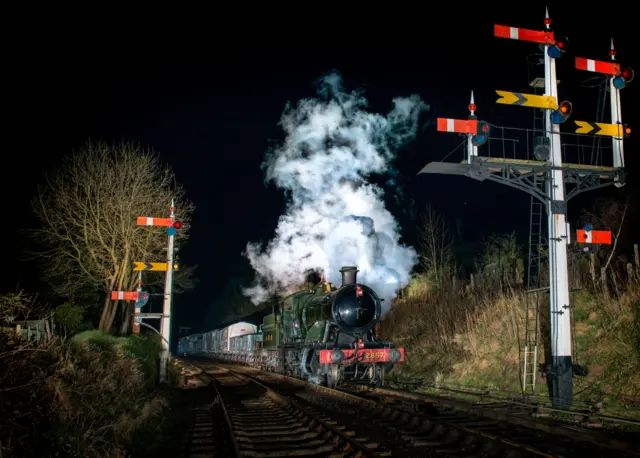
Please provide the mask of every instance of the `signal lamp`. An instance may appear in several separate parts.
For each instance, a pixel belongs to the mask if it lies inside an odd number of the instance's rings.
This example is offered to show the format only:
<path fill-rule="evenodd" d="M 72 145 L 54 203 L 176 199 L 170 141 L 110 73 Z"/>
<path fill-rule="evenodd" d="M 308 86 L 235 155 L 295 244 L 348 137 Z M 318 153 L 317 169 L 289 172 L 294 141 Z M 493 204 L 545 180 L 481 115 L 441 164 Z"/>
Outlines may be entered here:
<path fill-rule="evenodd" d="M 535 158 L 540 161 L 548 161 L 550 154 L 550 139 L 545 136 L 538 136 L 534 138 L 534 144 L 533 153 Z"/>
<path fill-rule="evenodd" d="M 490 127 L 488 123 L 481 121 L 477 121 L 477 127 L 476 134 L 472 138 L 472 143 L 476 146 L 482 145 L 488 141 L 490 132 Z"/>
<path fill-rule="evenodd" d="M 564 37 L 559 37 L 555 40 L 555 44 L 553 46 L 549 46 L 548 53 L 551 58 L 557 58 L 562 57 L 562 55 L 568 51 L 569 47 L 569 43 L 568 38 Z"/>
<path fill-rule="evenodd" d="M 145 291 L 141 291 L 138 295 L 138 298 L 136 302 L 136 308 L 140 308 L 144 306 L 148 303 L 149 299 L 149 293 Z"/>
<path fill-rule="evenodd" d="M 177 220 L 173 222 L 173 223 L 167 230 L 167 232 L 169 236 L 173 236 L 177 234 L 182 228 L 183 230 L 183 222 L 179 220 Z"/>
<path fill-rule="evenodd" d="M 632 129 L 626 124 L 624 124 L 623 127 L 623 137 L 625 138 L 629 138 L 631 135 Z"/>
<path fill-rule="evenodd" d="M 634 79 L 634 72 L 632 68 L 629 67 L 622 70 L 620 74 L 613 79 L 613 84 L 616 89 L 623 89 L 629 83 Z"/>
<path fill-rule="evenodd" d="M 571 116 L 572 112 L 572 104 L 568 101 L 564 101 L 559 104 L 558 109 L 551 113 L 551 121 L 555 124 L 559 124 L 563 123 Z"/>

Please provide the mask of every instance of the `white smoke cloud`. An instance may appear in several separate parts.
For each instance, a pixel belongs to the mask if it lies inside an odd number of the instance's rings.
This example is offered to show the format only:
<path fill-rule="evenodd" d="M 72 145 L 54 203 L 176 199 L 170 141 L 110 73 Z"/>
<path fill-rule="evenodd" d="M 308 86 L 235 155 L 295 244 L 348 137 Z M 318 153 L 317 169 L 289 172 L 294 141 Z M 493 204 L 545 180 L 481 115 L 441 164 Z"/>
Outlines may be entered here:
<path fill-rule="evenodd" d="M 346 93 L 342 88 L 340 75 L 332 74 L 322 79 L 319 99 L 302 99 L 296 107 L 286 109 L 280 121 L 287 137 L 281 146 L 268 154 L 264 163 L 267 180 L 288 191 L 289 199 L 285 213 L 281 216 L 274 237 L 265 248 L 257 244 L 248 243 L 246 254 L 258 276 L 258 283 L 244 292 L 255 304 L 265 300 L 271 292 L 288 289 L 304 281 L 305 273 L 312 269 L 323 271 L 327 280 L 340 285 L 339 268 L 345 265 L 357 265 L 359 270 L 358 281 L 371 287 L 388 303 L 398 290 L 408 284 L 410 271 L 418 259 L 415 249 L 399 244 L 398 223 L 384 205 L 382 188 L 365 181 L 372 174 L 385 174 L 389 169 L 397 148 L 414 138 L 417 130 L 420 112 L 428 107 L 417 96 L 393 99 L 393 109 L 385 116 L 367 112 L 367 102 L 360 92 Z"/>

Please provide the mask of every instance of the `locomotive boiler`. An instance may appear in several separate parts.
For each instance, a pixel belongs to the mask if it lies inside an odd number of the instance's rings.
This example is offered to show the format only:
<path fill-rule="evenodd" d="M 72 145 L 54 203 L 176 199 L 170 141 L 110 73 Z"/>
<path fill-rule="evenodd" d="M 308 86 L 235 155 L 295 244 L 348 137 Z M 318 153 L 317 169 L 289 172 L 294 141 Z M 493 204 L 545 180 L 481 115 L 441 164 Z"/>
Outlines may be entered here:
<path fill-rule="evenodd" d="M 263 319 L 263 363 L 268 369 L 305 379 L 311 382 L 334 387 L 343 382 L 356 382 L 383 385 L 385 372 L 404 359 L 404 349 L 395 347 L 391 342 L 382 341 L 377 337 L 375 327 L 381 317 L 381 300 L 373 289 L 357 282 L 358 269 L 352 265 L 341 268 L 342 284 L 337 288 L 324 281 L 312 289 L 297 292 L 287 297 L 273 308 L 273 313 Z"/>

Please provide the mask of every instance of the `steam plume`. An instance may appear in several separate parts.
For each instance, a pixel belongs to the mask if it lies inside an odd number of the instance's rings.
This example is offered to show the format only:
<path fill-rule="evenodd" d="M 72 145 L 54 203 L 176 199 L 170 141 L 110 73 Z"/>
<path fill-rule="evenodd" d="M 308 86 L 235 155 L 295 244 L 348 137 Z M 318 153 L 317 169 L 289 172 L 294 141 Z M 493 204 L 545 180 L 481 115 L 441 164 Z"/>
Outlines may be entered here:
<path fill-rule="evenodd" d="M 357 265 L 359 282 L 369 285 L 388 303 L 400 288 L 408 284 L 410 271 L 417 261 L 417 254 L 412 248 L 399 244 L 398 223 L 384 205 L 382 189 L 366 181 L 371 174 L 383 174 L 389 171 L 396 149 L 415 136 L 421 110 L 427 108 L 417 96 L 393 99 L 393 109 L 385 116 L 367 112 L 367 102 L 360 92 L 344 92 L 339 74 L 330 74 L 322 79 L 318 99 L 304 99 L 284 112 L 280 122 L 287 135 L 284 144 L 267 154 L 264 164 L 267 180 L 288 191 L 289 199 L 285 213 L 281 216 L 274 237 L 265 248 L 249 242 L 245 253 L 258 275 L 258 283 L 244 292 L 255 304 L 265 300 L 270 293 L 300 284 L 309 270 L 318 269 L 323 271 L 327 280 L 339 284 L 340 278 L 339 268 L 344 265 Z"/>

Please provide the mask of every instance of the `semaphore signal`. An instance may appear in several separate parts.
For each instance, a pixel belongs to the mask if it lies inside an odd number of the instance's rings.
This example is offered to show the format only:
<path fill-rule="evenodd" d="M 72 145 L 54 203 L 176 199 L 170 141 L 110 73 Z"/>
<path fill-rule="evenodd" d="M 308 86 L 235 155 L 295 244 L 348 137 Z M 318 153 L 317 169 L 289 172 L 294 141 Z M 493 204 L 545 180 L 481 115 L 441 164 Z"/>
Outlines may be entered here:
<path fill-rule="evenodd" d="M 158 314 L 152 313 L 141 314 L 139 310 L 147 301 L 142 302 L 136 297 L 140 306 L 135 308 L 134 319 L 135 325 L 139 327 L 140 324 L 147 325 L 141 322 L 145 318 L 161 318 L 161 324 L 160 332 L 163 341 L 162 343 L 163 349 L 161 354 L 160 369 L 160 381 L 164 382 L 168 380 L 167 375 L 167 367 L 170 348 L 169 347 L 171 331 L 171 316 L 173 272 L 178 269 L 178 265 L 174 263 L 174 236 L 181 232 L 184 226 L 183 221 L 175 219 L 175 210 L 174 201 L 172 200 L 170 208 L 170 216 L 167 218 L 161 218 L 142 216 L 137 217 L 136 222 L 138 226 L 148 226 L 167 227 L 166 232 L 168 237 L 167 256 L 166 262 L 160 263 L 155 262 L 139 261 L 134 262 L 134 271 L 139 271 L 141 276 L 142 271 L 162 271 L 166 272 L 164 293 L 163 312 Z M 139 282 L 139 291 L 141 291 L 141 279 Z"/>
<path fill-rule="evenodd" d="M 611 38 L 609 54 L 611 62 L 599 61 L 591 59 L 576 57 L 575 64 L 576 69 L 608 75 L 609 83 L 611 118 L 611 124 L 602 124 L 580 121 L 576 121 L 578 128 L 575 133 L 589 133 L 612 136 L 613 162 L 615 168 L 625 169 L 623 138 L 630 136 L 631 128 L 622 123 L 621 104 L 620 100 L 621 96 L 620 90 L 625 88 L 634 78 L 634 72 L 630 67 L 622 68 L 619 63 L 615 62 L 617 53 L 612 39 Z M 615 186 L 620 187 L 624 185 L 624 173 L 615 179 Z M 588 132 L 584 132 L 588 125 L 595 127 Z"/>
<path fill-rule="evenodd" d="M 484 144 L 488 141 L 490 133 L 490 125 L 483 121 L 478 121 L 475 112 L 477 108 L 475 103 L 473 91 L 472 90 L 468 109 L 470 113 L 467 120 L 447 118 L 437 118 L 437 130 L 443 132 L 466 134 L 468 147 L 470 152 L 469 157 L 478 155 L 478 147 Z"/>

